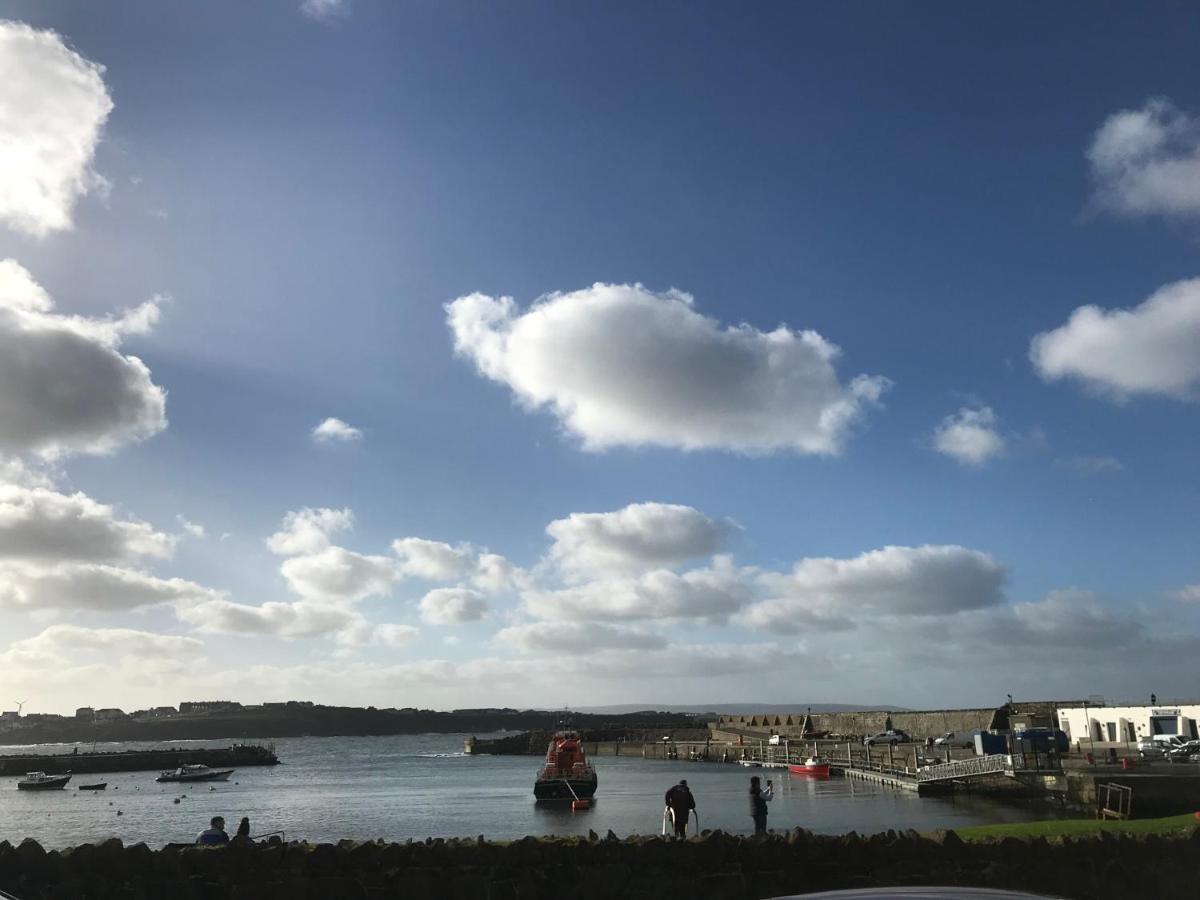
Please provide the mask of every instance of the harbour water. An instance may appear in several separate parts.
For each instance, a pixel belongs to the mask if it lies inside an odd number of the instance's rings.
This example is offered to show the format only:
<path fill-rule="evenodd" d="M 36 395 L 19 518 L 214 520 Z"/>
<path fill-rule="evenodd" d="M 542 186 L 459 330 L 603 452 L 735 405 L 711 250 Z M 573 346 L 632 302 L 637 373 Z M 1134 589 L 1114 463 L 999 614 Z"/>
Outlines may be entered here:
<path fill-rule="evenodd" d="M 0 839 L 15 843 L 32 836 L 48 847 L 63 847 L 117 837 L 128 843 L 143 841 L 152 847 L 194 840 L 213 815 L 223 815 L 231 834 L 242 815 L 250 817 L 253 835 L 282 831 L 288 840 L 324 841 L 468 836 L 507 840 L 527 835 L 562 835 L 660 833 L 665 789 L 685 777 L 696 796 L 700 826 L 744 834 L 753 831 L 745 797 L 750 774 L 775 780 L 776 796 L 770 807 L 770 829 L 806 828 L 823 833 L 870 833 L 891 829 L 928 830 L 1053 817 L 1048 806 L 1019 807 L 979 797 L 926 797 L 840 778 L 815 780 L 777 770 L 748 770 L 740 766 L 606 757 L 594 760 L 601 781 L 592 810 L 572 812 L 568 802 L 535 803 L 531 787 L 540 759 L 526 756 L 467 756 L 461 753 L 465 734 L 370 737 L 309 737 L 275 741 L 282 765 L 239 769 L 227 784 L 157 784 L 151 772 L 77 776 L 66 791 L 18 792 L 15 778 L 0 779 Z M 71 751 L 61 747 L 0 747 L 0 753 Z M 107 792 L 79 792 L 77 782 L 108 781 Z M 142 748 L 145 744 L 108 744 L 96 749 Z M 220 746 L 222 742 L 182 742 L 186 745 Z"/>

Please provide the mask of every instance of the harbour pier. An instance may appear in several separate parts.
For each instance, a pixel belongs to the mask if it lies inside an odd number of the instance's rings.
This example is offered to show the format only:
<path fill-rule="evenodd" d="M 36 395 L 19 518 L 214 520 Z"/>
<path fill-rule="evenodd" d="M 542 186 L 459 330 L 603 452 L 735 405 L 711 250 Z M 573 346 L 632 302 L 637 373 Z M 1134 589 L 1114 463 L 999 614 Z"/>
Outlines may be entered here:
<path fill-rule="evenodd" d="M 86 752 L 76 752 L 0 755 L 0 776 L 22 775 L 31 771 L 41 771 L 50 774 L 85 774 L 142 771 L 162 771 L 187 765 L 202 764 L 214 768 L 237 768 L 255 766 L 271 766 L 279 764 L 274 745 L 235 745 L 218 748 L 160 748 L 145 750 Z"/>

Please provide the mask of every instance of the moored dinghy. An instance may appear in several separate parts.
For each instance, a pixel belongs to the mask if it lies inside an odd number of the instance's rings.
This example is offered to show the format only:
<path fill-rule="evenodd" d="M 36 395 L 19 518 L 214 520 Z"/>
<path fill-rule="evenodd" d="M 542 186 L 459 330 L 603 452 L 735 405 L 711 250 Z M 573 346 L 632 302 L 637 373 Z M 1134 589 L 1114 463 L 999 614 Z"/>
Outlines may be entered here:
<path fill-rule="evenodd" d="M 107 786 L 107 782 L 99 782 L 101 783 L 83 784 L 78 785 L 78 789 L 81 791 L 93 791 L 106 790 Z"/>
<path fill-rule="evenodd" d="M 820 777 L 828 777 L 830 774 L 830 763 L 826 760 L 820 757 L 810 757 L 801 764 L 790 764 L 788 767 L 789 772 L 793 774 L 806 775 Z"/>

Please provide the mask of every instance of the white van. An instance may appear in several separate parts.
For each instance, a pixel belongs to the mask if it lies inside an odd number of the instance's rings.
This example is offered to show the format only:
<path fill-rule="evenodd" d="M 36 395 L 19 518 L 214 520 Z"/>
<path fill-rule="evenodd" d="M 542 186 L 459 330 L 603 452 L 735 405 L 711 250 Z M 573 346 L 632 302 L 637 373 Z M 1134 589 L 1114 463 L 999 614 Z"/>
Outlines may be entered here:
<path fill-rule="evenodd" d="M 781 744 L 782 740 L 781 735 L 777 734 L 771 734 L 768 740 L 768 745 L 777 746 Z"/>
<path fill-rule="evenodd" d="M 970 748 L 974 747 L 974 734 L 970 734 L 955 732 L 948 732 L 934 740 L 934 745 L 941 747 L 957 747 Z"/>

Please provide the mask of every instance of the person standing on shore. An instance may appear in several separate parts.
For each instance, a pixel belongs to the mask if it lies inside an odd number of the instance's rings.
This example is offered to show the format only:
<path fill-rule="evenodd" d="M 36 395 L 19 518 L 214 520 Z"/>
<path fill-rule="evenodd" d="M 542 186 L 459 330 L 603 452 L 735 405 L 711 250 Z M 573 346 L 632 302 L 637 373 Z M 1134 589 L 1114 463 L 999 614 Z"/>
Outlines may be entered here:
<path fill-rule="evenodd" d="M 686 832 L 691 812 L 696 806 L 694 798 L 687 784 L 686 779 L 682 779 L 679 783 L 668 790 L 665 795 L 666 806 L 671 809 L 674 823 L 674 835 L 678 838 L 686 838 Z"/>
<path fill-rule="evenodd" d="M 750 813 L 754 821 L 756 834 L 766 833 L 766 826 L 768 811 L 767 802 L 772 795 L 763 792 L 760 786 L 760 779 L 757 775 L 750 778 L 749 801 Z"/>
<path fill-rule="evenodd" d="M 210 828 L 201 833 L 197 838 L 196 843 L 200 845 L 212 845 L 225 844 L 229 843 L 229 837 L 225 830 L 225 823 L 223 817 L 219 816 L 215 816 L 210 821 Z"/>

